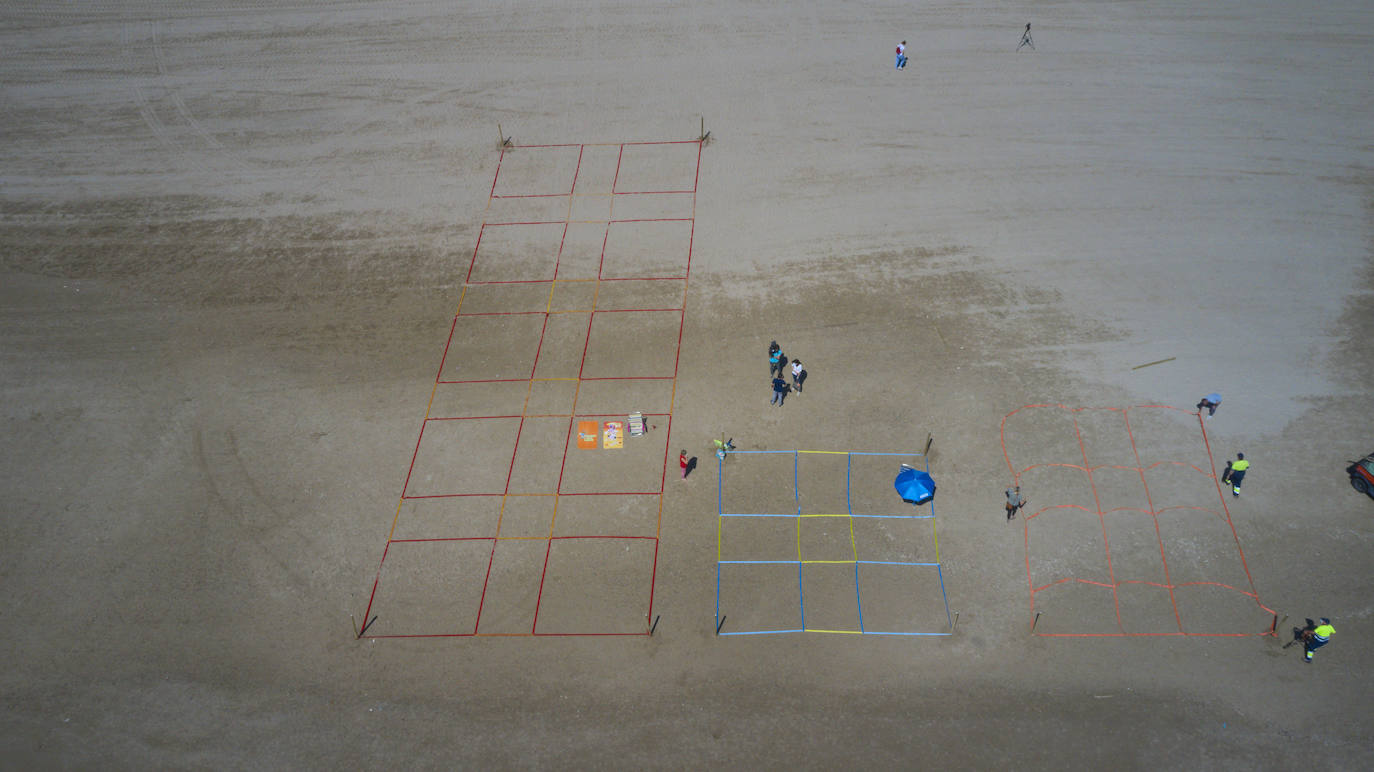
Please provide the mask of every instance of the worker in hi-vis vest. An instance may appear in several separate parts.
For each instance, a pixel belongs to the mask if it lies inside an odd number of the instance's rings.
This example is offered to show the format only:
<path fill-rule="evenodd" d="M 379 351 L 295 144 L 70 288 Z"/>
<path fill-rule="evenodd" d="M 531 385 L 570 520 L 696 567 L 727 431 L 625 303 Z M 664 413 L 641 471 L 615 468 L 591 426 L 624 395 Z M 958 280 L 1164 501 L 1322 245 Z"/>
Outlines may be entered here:
<path fill-rule="evenodd" d="M 1335 631 L 1328 618 L 1322 618 L 1319 625 L 1303 633 L 1305 662 L 1312 663 L 1315 650 L 1328 643 Z"/>
<path fill-rule="evenodd" d="M 1233 497 L 1238 497 L 1240 494 L 1241 485 L 1249 466 L 1249 462 L 1245 458 L 1243 453 L 1237 453 L 1237 459 L 1231 466 L 1229 476 L 1229 481 L 1232 487 Z"/>

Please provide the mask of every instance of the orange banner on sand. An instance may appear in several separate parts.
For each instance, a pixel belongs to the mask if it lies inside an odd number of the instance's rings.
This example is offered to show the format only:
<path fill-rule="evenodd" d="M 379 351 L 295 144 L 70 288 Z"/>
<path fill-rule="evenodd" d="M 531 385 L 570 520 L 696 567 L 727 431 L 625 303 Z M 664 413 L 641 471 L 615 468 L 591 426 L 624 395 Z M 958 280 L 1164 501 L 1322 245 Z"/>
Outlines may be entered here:
<path fill-rule="evenodd" d="M 597 446 L 597 435 L 598 427 L 596 421 L 578 421 L 577 447 L 580 449 L 595 449 Z"/>

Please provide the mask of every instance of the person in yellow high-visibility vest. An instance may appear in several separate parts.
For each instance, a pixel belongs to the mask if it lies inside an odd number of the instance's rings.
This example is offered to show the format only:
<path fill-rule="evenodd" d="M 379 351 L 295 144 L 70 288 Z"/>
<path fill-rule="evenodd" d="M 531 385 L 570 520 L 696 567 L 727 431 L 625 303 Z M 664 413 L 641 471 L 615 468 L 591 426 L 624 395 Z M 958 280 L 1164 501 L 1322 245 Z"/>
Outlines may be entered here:
<path fill-rule="evenodd" d="M 1310 630 L 1304 631 L 1303 637 L 1305 662 L 1310 664 L 1313 660 L 1314 651 L 1328 643 L 1335 630 L 1328 618 L 1321 618 L 1320 624 Z"/>
<path fill-rule="evenodd" d="M 1237 460 L 1231 464 L 1229 472 L 1228 479 L 1232 487 L 1233 497 L 1238 497 L 1240 494 L 1241 485 L 1249 466 L 1249 461 L 1246 460 L 1243 453 L 1237 453 Z"/>

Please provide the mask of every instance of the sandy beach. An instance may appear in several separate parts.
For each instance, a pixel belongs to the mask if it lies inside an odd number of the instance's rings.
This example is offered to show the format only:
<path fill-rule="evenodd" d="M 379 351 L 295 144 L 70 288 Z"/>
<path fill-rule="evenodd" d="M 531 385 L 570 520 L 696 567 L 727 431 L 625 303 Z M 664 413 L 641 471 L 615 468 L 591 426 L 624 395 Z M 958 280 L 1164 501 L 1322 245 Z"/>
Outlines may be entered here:
<path fill-rule="evenodd" d="M 1370 577 L 1374 500 L 1351 489 L 1345 466 L 1374 450 L 1374 86 L 1374 14 L 1366 3 L 1178 2 L 1005 4 L 554 2 L 100 0 L 78 4 L 23 0 L 0 10 L 0 387 L 4 396 L 3 516 L 0 749 L 15 768 L 558 767 L 1363 768 L 1374 766 Z M 913 514 L 889 489 L 895 460 L 791 451 L 921 452 L 939 489 L 932 521 L 835 517 L 848 511 Z M 863 616 L 920 635 L 716 634 L 788 626 L 798 583 L 809 630 Z M 622 420 L 638 409 L 650 427 L 619 450 L 577 450 L 576 420 Z M 765 352 L 773 339 L 808 368 L 805 390 L 772 407 Z M 1308 666 L 1291 629 L 1322 616 L 1339 631 Z M 1239 497 L 1215 479 L 1239 451 L 1252 463 Z M 1019 481 L 1031 502 L 1015 521 L 1004 517 L 1004 490 Z M 745 451 L 718 465 L 711 441 L 725 435 Z M 1195 416 L 1199 397 L 1222 393 L 1215 417 Z M 764 562 L 790 556 L 785 592 Z M 684 482 L 675 461 L 681 448 L 701 462 Z M 1016 47 L 1028 21 L 1036 49 Z"/>

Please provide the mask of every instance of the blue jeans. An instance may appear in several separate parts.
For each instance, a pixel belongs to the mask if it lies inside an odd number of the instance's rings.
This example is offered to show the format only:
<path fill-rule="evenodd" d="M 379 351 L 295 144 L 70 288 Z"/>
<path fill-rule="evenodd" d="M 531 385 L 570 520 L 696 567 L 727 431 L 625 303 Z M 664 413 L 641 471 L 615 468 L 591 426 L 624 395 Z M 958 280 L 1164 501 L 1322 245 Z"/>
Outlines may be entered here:
<path fill-rule="evenodd" d="M 895 65 L 897 69 L 903 68 L 907 62 L 908 58 L 904 55 L 898 54 L 896 57 Z"/>

